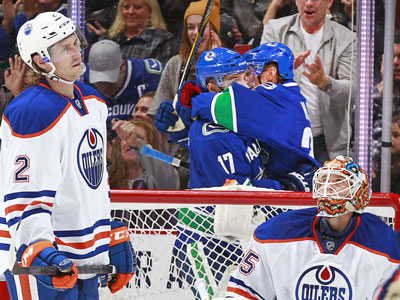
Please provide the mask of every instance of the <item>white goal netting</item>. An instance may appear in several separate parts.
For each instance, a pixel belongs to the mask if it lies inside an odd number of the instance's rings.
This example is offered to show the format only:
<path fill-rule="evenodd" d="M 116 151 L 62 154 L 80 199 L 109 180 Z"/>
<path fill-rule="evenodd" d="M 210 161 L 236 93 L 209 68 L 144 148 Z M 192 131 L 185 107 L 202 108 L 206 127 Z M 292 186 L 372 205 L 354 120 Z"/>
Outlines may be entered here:
<path fill-rule="evenodd" d="M 100 289 L 100 299 L 132 299 L 145 300 L 149 299 L 178 300 L 200 299 L 194 286 L 199 279 L 204 279 L 210 299 L 224 297 L 226 284 L 231 273 L 237 266 L 252 232 L 257 225 L 284 211 L 315 206 L 316 202 L 309 193 L 274 192 L 258 191 L 251 188 L 247 191 L 137 191 L 112 191 L 112 218 L 122 221 L 128 226 L 138 262 L 138 270 L 128 287 L 112 296 L 107 289 Z M 398 196 L 393 194 L 374 194 L 368 211 L 378 215 L 394 228 L 399 212 L 399 203 Z M 219 217 L 214 221 L 215 213 Z"/>

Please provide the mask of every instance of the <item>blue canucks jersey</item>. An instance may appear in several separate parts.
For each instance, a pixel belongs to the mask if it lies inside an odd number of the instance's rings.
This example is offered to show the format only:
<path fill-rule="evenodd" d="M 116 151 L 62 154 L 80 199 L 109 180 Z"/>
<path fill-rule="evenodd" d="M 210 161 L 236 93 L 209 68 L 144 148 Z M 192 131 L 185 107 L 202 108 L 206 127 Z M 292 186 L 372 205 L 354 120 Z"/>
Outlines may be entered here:
<path fill-rule="evenodd" d="M 193 188 L 221 186 L 225 183 L 225 179 L 235 179 L 242 185 L 247 178 L 251 180 L 252 185 L 262 187 L 280 189 L 280 184 L 276 181 L 265 179 L 264 169 L 261 153 L 261 149 L 257 140 L 243 137 L 221 126 L 208 122 L 197 120 L 191 125 L 189 135 L 190 139 L 189 146 L 191 162 L 190 163 L 191 175 L 189 188 Z"/>
<path fill-rule="evenodd" d="M 270 155 L 268 163 L 268 171 L 269 177 L 280 177 L 296 169 L 299 164 L 304 163 L 319 167 L 319 163 L 313 158 L 312 134 L 306 104 L 306 100 L 302 95 L 298 86 L 294 81 L 288 81 L 283 84 L 267 83 L 259 86 L 252 90 L 235 83 L 221 93 L 203 93 L 192 99 L 192 117 L 197 116 L 223 126 L 246 137 L 258 139 L 261 145 Z"/>
<path fill-rule="evenodd" d="M 134 111 L 134 108 L 140 97 L 142 97 L 145 93 L 156 90 L 160 79 L 162 70 L 163 68 L 161 63 L 155 59 L 139 59 L 131 58 L 127 60 L 126 77 L 119 92 L 112 98 L 107 97 L 105 98 L 108 108 L 108 116 L 107 120 L 108 128 L 112 119 L 119 119 L 124 120 L 131 119 Z"/>

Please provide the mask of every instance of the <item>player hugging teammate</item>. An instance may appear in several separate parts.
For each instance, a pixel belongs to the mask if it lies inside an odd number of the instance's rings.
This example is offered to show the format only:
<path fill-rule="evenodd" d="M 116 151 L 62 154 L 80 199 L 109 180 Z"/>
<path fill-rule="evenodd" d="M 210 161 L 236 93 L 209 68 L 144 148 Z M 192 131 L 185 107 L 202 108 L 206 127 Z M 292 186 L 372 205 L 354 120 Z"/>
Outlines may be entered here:
<path fill-rule="evenodd" d="M 310 191 L 313 172 L 319 165 L 312 156 L 312 135 L 304 98 L 301 94 L 298 86 L 293 80 L 293 54 L 285 45 L 278 43 L 268 43 L 248 52 L 244 57 L 230 49 L 218 48 L 203 53 L 196 64 L 196 74 L 200 84 L 193 82 L 186 82 L 179 91 L 176 109 L 183 122 L 189 130 L 189 140 L 191 176 L 189 187 L 193 188 L 219 186 L 223 185 L 225 179 L 235 179 L 241 184 L 248 182 L 255 186 L 270 188 L 277 190 L 287 189 L 301 191 Z M 190 219 L 187 212 L 181 213 L 178 237 L 175 244 L 176 260 L 174 264 L 178 266 L 178 274 L 192 285 L 198 277 L 211 281 L 209 295 L 219 293 L 216 289 L 231 264 L 238 263 L 242 250 L 237 240 L 233 242 L 222 238 L 217 240 L 213 231 L 214 215 L 214 207 L 200 207 L 196 213 L 202 217 Z M 156 118 L 156 124 L 159 129 L 164 131 L 175 125 L 177 118 L 172 115 L 172 102 L 167 101 L 161 105 Z M 218 256 L 218 263 L 206 262 L 206 256 Z M 190 256 L 191 252 L 196 257 L 197 261 Z M 210 93 L 202 92 L 206 87 Z M 209 268 L 212 274 L 206 272 Z"/>

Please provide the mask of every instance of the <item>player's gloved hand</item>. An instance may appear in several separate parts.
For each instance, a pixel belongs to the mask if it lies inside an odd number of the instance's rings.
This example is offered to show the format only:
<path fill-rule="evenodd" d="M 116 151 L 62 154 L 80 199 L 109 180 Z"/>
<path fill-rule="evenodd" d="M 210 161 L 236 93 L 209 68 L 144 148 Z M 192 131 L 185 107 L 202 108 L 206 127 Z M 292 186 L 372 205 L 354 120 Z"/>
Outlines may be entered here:
<path fill-rule="evenodd" d="M 285 188 L 294 191 L 303 191 L 308 192 L 312 190 L 312 181 L 314 173 L 313 166 L 308 164 L 300 164 L 295 171 L 290 173 L 282 178 L 278 179 L 282 184 Z"/>
<path fill-rule="evenodd" d="M 136 258 L 131 242 L 130 242 L 128 229 L 124 223 L 119 221 L 111 221 L 111 237 L 109 253 L 110 259 L 110 264 L 111 264 L 117 267 L 117 274 L 112 276 L 112 278 L 108 280 L 107 284 L 112 294 L 118 291 L 128 284 L 128 283 L 134 275 L 137 267 L 137 263 Z"/>
<path fill-rule="evenodd" d="M 178 92 L 178 100 L 175 108 L 178 114 L 181 118 L 185 125 L 190 126 L 192 121 L 191 114 L 191 109 L 192 105 L 191 100 L 194 97 L 198 95 L 203 91 L 201 86 L 198 82 L 194 81 L 188 81 L 183 84 Z"/>
<path fill-rule="evenodd" d="M 175 112 L 175 110 L 173 107 L 172 101 L 169 100 L 162 103 L 161 104 L 157 112 L 154 123 L 157 129 L 162 132 L 167 132 L 168 128 L 170 127 L 174 127 L 176 122 L 178 121 L 178 117 Z"/>
<path fill-rule="evenodd" d="M 189 130 L 190 129 L 186 128 L 180 131 L 170 132 L 169 133 L 168 131 L 170 139 L 168 142 L 171 143 L 176 143 L 186 148 L 189 148 Z"/>
<path fill-rule="evenodd" d="M 35 275 L 36 279 L 46 286 L 50 288 L 63 290 L 72 288 L 77 281 L 78 275 L 77 269 L 74 263 L 65 256 L 63 252 L 56 250 L 50 241 L 42 241 L 31 244 L 30 246 L 22 245 L 17 252 L 17 259 L 22 262 L 22 267 L 39 266 L 55 266 L 60 270 L 60 274 L 66 273 L 63 275 L 58 276 L 45 275 Z"/>

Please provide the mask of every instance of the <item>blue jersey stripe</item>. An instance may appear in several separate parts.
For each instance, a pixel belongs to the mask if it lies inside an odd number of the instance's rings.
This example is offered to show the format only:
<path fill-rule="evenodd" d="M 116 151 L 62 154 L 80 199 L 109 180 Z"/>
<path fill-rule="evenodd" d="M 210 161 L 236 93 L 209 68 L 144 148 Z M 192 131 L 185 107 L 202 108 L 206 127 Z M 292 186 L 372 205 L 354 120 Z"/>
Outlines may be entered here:
<path fill-rule="evenodd" d="M 21 217 L 15 217 L 11 219 L 7 222 L 9 227 L 10 227 L 19 222 L 21 218 L 24 219 L 34 214 L 45 213 L 49 213 L 47 214 L 51 215 L 51 211 L 40 208 L 35 208 L 37 209 L 34 209 L 27 211 L 24 212 Z"/>
<path fill-rule="evenodd" d="M 110 224 L 110 220 L 108 219 L 102 219 L 98 221 L 92 226 L 81 230 L 56 231 L 53 233 L 58 237 L 67 237 L 78 236 L 82 236 L 93 233 L 93 232 L 97 227 L 109 225 Z"/>
<path fill-rule="evenodd" d="M 85 259 L 93 257 L 98 255 L 104 252 L 108 252 L 109 248 L 109 246 L 110 245 L 106 244 L 98 247 L 94 250 L 86 254 L 81 255 L 79 254 L 64 252 L 67 257 L 71 259 Z"/>
<path fill-rule="evenodd" d="M 253 289 L 247 285 L 241 280 L 237 279 L 232 276 L 230 279 L 230 281 L 250 291 L 252 294 L 257 295 L 260 299 L 264 299 L 260 294 Z"/>
<path fill-rule="evenodd" d="M 4 196 L 4 201 L 7 201 L 12 200 L 18 198 L 31 198 L 48 197 L 52 197 L 54 198 L 56 194 L 56 191 L 48 190 L 41 190 L 43 191 L 29 192 L 23 192 L 11 193 Z"/>
<path fill-rule="evenodd" d="M 10 247 L 10 244 L 0 243 L 0 250 L 3 250 L 8 251 Z"/>
<path fill-rule="evenodd" d="M 7 218 L 0 217 L 0 224 L 7 224 L 6 219 Z"/>

